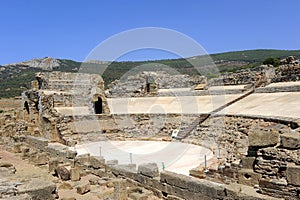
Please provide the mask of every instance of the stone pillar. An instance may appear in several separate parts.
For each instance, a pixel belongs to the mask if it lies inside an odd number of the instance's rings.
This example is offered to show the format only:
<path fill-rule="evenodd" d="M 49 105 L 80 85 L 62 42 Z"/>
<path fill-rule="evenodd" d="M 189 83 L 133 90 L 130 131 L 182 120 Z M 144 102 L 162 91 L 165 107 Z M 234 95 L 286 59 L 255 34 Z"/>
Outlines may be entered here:
<path fill-rule="evenodd" d="M 128 199 L 126 186 L 127 184 L 126 185 L 126 180 L 122 179 L 120 179 L 115 181 L 114 182 L 114 199 L 117 200 L 126 200 Z"/>

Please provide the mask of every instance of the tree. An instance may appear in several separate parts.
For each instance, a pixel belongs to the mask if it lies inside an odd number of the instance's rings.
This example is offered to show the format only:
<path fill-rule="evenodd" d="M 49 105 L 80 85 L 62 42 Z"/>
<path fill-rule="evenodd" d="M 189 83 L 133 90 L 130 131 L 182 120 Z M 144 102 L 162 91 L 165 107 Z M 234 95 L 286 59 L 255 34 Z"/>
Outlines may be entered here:
<path fill-rule="evenodd" d="M 265 59 L 263 62 L 264 65 L 268 65 L 269 64 L 275 66 L 273 67 L 278 67 L 280 63 L 280 59 L 278 58 L 268 57 L 270 58 Z"/>

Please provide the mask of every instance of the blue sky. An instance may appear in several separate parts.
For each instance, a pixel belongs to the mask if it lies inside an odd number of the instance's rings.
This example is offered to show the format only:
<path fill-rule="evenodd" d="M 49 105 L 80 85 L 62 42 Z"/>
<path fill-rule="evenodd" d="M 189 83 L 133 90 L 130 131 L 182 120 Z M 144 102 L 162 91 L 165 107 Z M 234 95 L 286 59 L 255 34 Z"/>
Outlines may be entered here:
<path fill-rule="evenodd" d="M 104 1 L 96 0 L 77 1 L 73 0 L 25 0 L 0 0 L 0 7 L 0 64 L 4 64 L 27 60 L 34 58 L 49 56 L 59 58 L 65 58 L 79 61 L 84 60 L 91 50 L 103 41 L 113 35 L 130 29 L 144 27 L 162 27 L 176 30 L 192 38 L 202 45 L 208 53 L 212 53 L 251 49 L 300 49 L 300 28 L 299 24 L 300 18 L 300 0 L 251 0 L 246 1 L 236 0 L 208 0 L 204 1 L 198 0 L 183 1 L 175 0 L 108 0 Z M 133 53 L 123 57 L 124 60 L 143 60 L 167 58 L 171 58 L 175 56 L 158 51 Z"/>

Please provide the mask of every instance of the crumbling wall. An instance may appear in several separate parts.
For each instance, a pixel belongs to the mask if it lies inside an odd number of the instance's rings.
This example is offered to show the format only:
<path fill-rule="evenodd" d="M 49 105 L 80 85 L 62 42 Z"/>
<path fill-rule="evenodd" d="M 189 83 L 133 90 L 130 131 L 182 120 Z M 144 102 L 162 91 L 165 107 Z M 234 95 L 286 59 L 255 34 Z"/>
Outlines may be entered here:
<path fill-rule="evenodd" d="M 182 88 L 190 88 L 195 85 L 201 84 L 202 83 L 206 83 L 206 78 L 203 76 L 193 76 L 178 74 L 170 74 L 164 71 L 143 71 L 134 75 L 130 75 L 114 82 L 109 85 L 109 97 L 129 97 L 150 96 L 157 95 L 158 89 Z"/>
<path fill-rule="evenodd" d="M 299 179 L 295 175 L 300 173 L 300 133 L 299 122 L 292 119 L 281 119 L 256 116 L 226 116 L 223 122 L 225 126 L 220 132 L 220 126 L 208 126 L 208 124 L 223 123 L 219 117 L 214 117 L 197 127 L 193 132 L 186 140 L 186 142 L 193 142 L 198 141 L 199 144 L 204 141 L 214 141 L 210 144 L 218 158 L 218 166 L 209 170 L 210 172 L 204 175 L 215 180 L 223 182 L 235 182 L 246 185 L 258 187 L 263 194 L 267 194 L 278 198 L 299 199 Z M 192 176 L 203 177 L 203 172 L 200 168 L 191 171 Z M 218 153 L 218 143 L 220 148 L 220 153 Z"/>
<path fill-rule="evenodd" d="M 299 81 L 300 79 L 300 60 L 293 56 L 289 56 L 288 58 L 281 60 L 280 65 L 276 70 L 276 74 L 274 78 L 273 77 L 272 82 L 282 82 L 295 81 Z"/>
<path fill-rule="evenodd" d="M 261 86 L 268 85 L 271 81 L 275 74 L 275 69 L 271 66 L 263 65 L 254 69 L 246 69 L 235 73 L 231 72 L 229 73 L 225 73 L 216 78 L 210 79 L 208 82 L 208 86 L 232 85 L 246 85 L 248 84 L 256 87 Z"/>

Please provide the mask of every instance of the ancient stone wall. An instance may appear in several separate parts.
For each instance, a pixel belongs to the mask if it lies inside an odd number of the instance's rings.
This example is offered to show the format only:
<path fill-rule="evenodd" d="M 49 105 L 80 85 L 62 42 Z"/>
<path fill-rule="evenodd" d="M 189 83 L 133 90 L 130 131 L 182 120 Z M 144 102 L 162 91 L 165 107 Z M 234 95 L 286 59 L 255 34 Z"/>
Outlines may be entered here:
<path fill-rule="evenodd" d="M 288 58 L 281 60 L 280 66 L 276 70 L 276 74 L 274 78 L 273 77 L 272 82 L 282 82 L 295 81 L 299 81 L 300 79 L 300 60 L 293 56 L 288 57 Z"/>
<path fill-rule="evenodd" d="M 202 76 L 193 76 L 177 74 L 170 74 L 166 72 L 162 71 L 144 71 L 135 75 L 131 75 L 120 80 L 115 81 L 109 85 L 109 93 L 110 97 L 131 97 L 146 96 L 150 96 L 157 95 L 158 89 L 181 88 L 190 88 L 195 85 L 202 83 L 206 83 L 206 78 Z"/>
<path fill-rule="evenodd" d="M 300 147 L 300 133 L 299 122 L 294 122 L 289 119 L 264 118 L 247 116 L 242 117 L 236 116 L 228 116 L 224 119 L 217 117 L 211 118 L 200 125 L 194 130 L 192 135 L 187 138 L 185 142 L 202 143 L 199 141 L 210 141 L 215 153 L 219 158 L 219 165 L 214 169 L 210 169 L 210 172 L 205 175 L 218 181 L 230 181 L 259 188 L 262 193 L 277 197 L 282 197 L 295 200 L 299 198 L 299 191 L 300 187 L 298 178 L 291 173 L 298 175 L 300 167 L 299 163 Z M 191 170 L 191 174 L 198 177 L 201 176 L 201 170 Z M 221 131 L 219 123 L 224 123 L 224 127 Z M 208 124 L 219 124 L 214 126 L 208 126 Z M 220 148 L 220 153 L 218 153 L 218 143 Z"/>
<path fill-rule="evenodd" d="M 217 78 L 210 79 L 208 82 L 208 86 L 230 85 L 245 85 L 249 84 L 256 87 L 266 85 L 270 83 L 275 74 L 275 69 L 271 66 L 263 65 L 252 70 L 248 69 L 239 71 L 241 72 L 231 73 L 226 73 L 221 75 Z"/>

